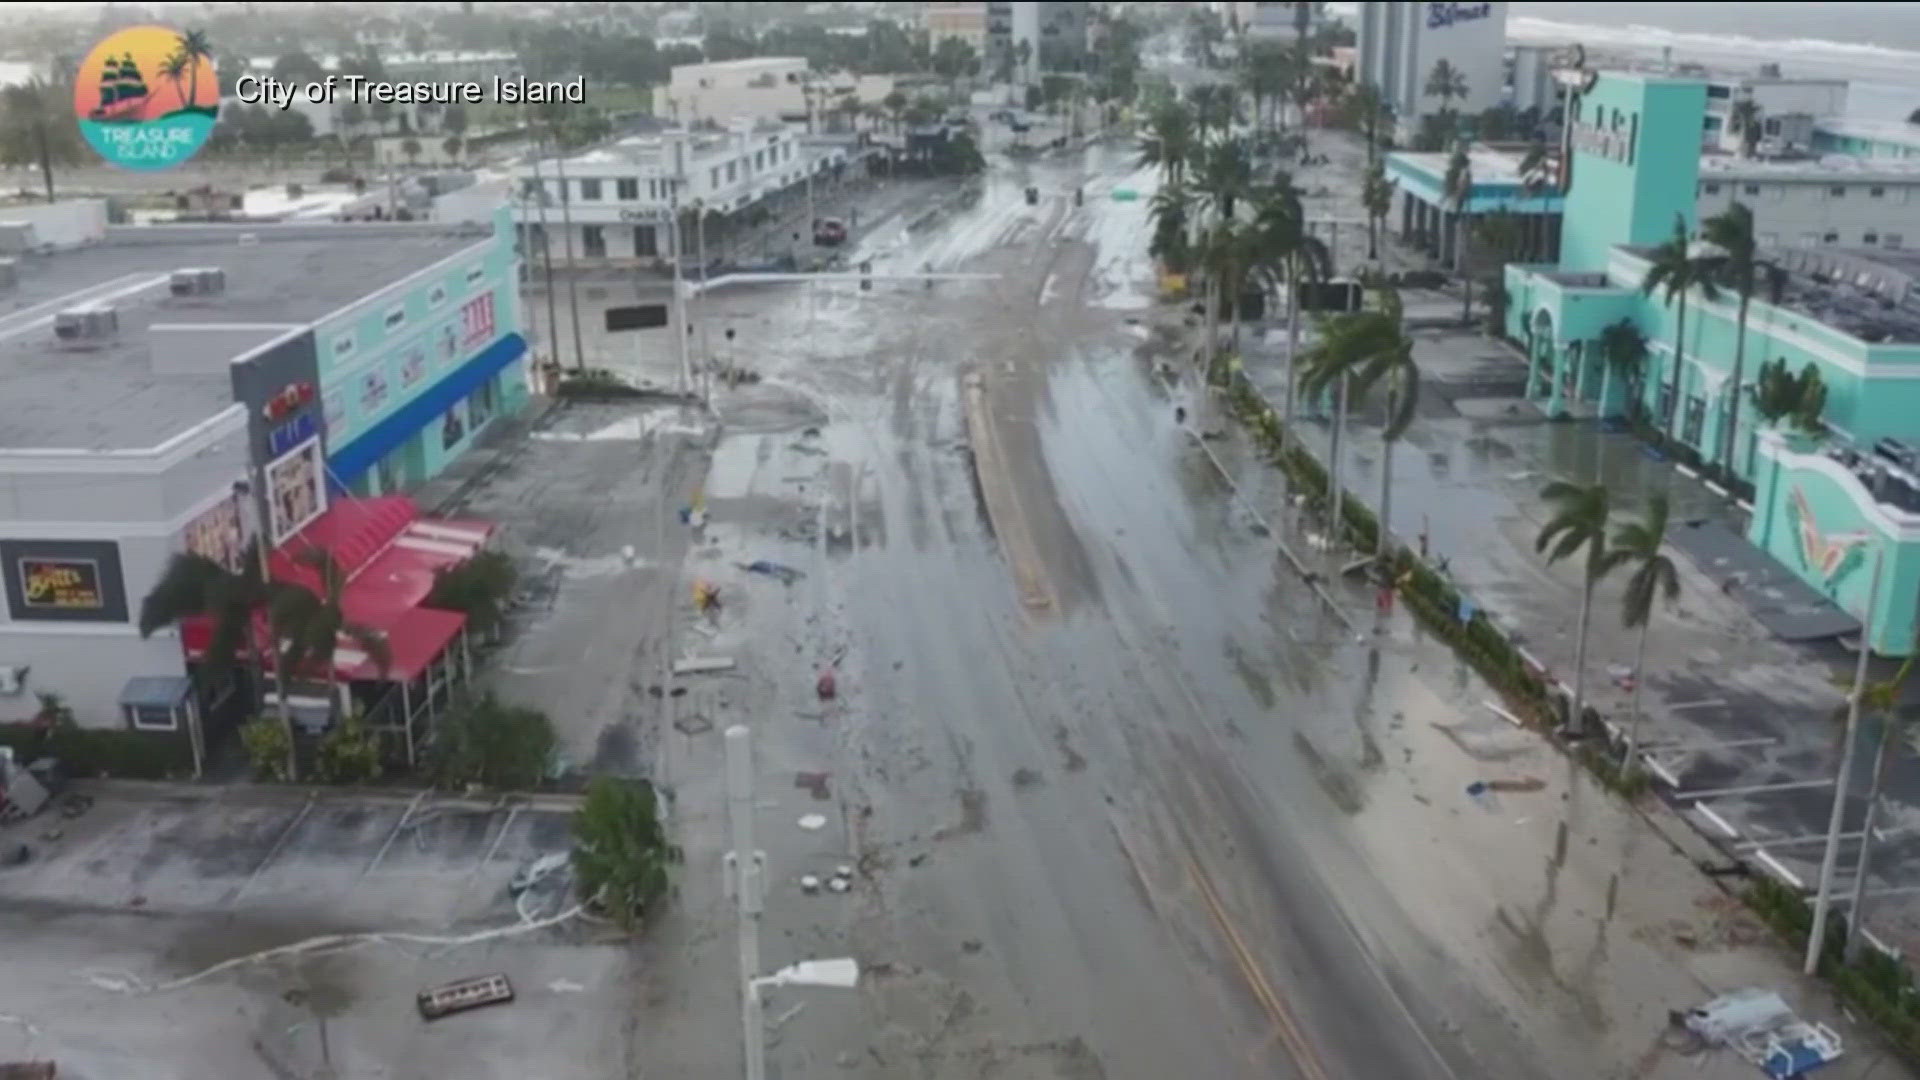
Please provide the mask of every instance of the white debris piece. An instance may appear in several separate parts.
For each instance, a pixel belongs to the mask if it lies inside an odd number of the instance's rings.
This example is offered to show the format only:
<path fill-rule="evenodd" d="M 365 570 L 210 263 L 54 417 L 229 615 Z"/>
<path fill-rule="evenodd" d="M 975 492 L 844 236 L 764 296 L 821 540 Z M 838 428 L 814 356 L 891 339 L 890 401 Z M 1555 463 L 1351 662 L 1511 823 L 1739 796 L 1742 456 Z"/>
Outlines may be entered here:
<path fill-rule="evenodd" d="M 798 820 L 798 826 L 807 831 L 816 831 L 824 827 L 827 820 L 825 816 L 817 813 L 811 813 L 801 816 Z"/>
<path fill-rule="evenodd" d="M 732 670 L 737 663 L 734 659 L 726 657 L 690 657 L 675 662 L 672 671 L 673 675 L 681 675 L 719 672 Z"/>

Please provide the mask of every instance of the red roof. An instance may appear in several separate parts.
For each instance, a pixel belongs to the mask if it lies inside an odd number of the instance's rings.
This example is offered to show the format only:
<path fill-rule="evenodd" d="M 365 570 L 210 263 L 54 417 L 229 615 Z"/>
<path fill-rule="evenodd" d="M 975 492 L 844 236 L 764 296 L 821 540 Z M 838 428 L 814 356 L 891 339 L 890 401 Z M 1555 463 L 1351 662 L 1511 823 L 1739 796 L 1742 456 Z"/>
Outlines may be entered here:
<path fill-rule="evenodd" d="M 386 681 L 411 681 L 424 671 L 464 626 L 465 615 L 424 607 L 440 570 L 469 559 L 495 530 L 492 524 L 478 521 L 421 519 L 416 503 L 405 495 L 366 499 L 341 499 L 270 554 L 269 567 L 273 580 L 320 591 L 319 572 L 299 555 L 314 548 L 329 552 L 347 577 L 341 600 L 346 619 L 385 633 L 392 657 Z M 347 638 L 341 639 L 335 661 L 340 678 L 375 681 L 383 676 Z M 211 641 L 212 620 L 200 615 L 181 622 L 182 643 L 190 659 L 202 655 Z M 268 636 L 264 615 L 255 619 L 256 638 L 264 645 Z"/>

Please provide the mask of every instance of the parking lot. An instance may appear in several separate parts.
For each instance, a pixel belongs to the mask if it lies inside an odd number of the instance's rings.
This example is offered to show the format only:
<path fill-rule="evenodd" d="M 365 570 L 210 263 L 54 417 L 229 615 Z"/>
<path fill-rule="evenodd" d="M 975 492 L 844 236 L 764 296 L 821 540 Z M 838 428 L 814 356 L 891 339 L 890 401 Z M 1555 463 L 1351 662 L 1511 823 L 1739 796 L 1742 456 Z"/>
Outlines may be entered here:
<path fill-rule="evenodd" d="M 630 1000 L 627 949 L 609 928 L 575 918 L 547 924 L 574 904 L 565 871 L 516 898 L 507 886 L 541 855 L 568 850 L 571 806 L 564 803 L 236 787 L 219 791 L 114 789 L 76 818 L 50 813 L 0 832 L 0 846 L 29 845 L 29 861 L 0 871 L 0 939 L 6 940 L 7 978 L 0 981 L 0 1060 L 56 1060 L 62 1077 L 600 1077 L 625 1074 L 625 1003 Z M 507 974 L 517 991 L 514 1003 L 426 1024 L 414 1012 L 415 993 L 448 980 L 493 973 Z"/>

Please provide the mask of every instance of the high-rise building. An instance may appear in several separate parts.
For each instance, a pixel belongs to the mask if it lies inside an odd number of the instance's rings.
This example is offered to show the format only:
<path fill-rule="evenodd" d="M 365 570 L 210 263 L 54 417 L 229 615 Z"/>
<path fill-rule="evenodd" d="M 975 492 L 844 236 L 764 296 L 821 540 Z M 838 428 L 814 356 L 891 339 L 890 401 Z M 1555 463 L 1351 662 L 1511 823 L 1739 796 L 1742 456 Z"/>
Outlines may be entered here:
<path fill-rule="evenodd" d="M 928 35 L 930 47 L 937 48 L 943 40 L 960 39 L 974 49 L 977 54 L 984 56 L 987 36 L 987 3 L 981 0 L 972 2 L 930 2 L 925 4 L 922 11 L 922 24 Z"/>
<path fill-rule="evenodd" d="M 990 0 L 986 5 L 987 70 L 993 70 L 1007 57 L 1014 57 L 1014 77 L 1019 82 L 1034 83 L 1042 72 L 1082 70 L 1086 60 L 1091 5 L 1085 0 Z M 1021 43 L 1027 44 L 1025 64 L 1019 62 Z"/>
<path fill-rule="evenodd" d="M 1502 102 L 1505 79 L 1505 31 L 1508 5 L 1503 2 L 1449 2 L 1419 3 L 1361 2 L 1357 65 L 1357 79 L 1378 88 L 1396 116 L 1401 139 L 1419 131 L 1423 117 L 1448 108 L 1461 115 L 1477 114 Z M 1433 71 L 1443 60 L 1463 78 L 1465 95 L 1448 99 L 1426 93 Z"/>

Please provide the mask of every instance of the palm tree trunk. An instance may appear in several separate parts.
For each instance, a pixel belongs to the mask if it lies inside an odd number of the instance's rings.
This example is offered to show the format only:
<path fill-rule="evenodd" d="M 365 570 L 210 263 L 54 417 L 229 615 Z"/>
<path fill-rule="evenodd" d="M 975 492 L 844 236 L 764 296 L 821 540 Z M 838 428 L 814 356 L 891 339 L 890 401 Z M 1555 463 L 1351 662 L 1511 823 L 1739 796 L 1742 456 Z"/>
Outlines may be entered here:
<path fill-rule="evenodd" d="M 1568 730 L 1581 733 L 1584 729 L 1584 703 L 1583 699 L 1585 658 L 1588 641 L 1589 619 L 1595 582 L 1594 567 L 1590 564 L 1587 568 L 1579 619 L 1578 632 L 1572 677 L 1572 694 L 1570 715 L 1567 721 Z"/>
<path fill-rule="evenodd" d="M 1470 324 L 1471 319 L 1473 279 L 1470 268 L 1470 260 L 1468 256 L 1469 232 L 1466 215 L 1463 207 L 1455 213 L 1455 272 L 1462 277 L 1464 286 L 1462 324 Z"/>
<path fill-rule="evenodd" d="M 1391 555 L 1391 510 L 1393 453 L 1397 439 L 1383 439 L 1381 474 L 1381 492 L 1376 532 L 1376 560 L 1380 571 L 1384 574 L 1392 571 L 1389 562 Z M 1397 410 L 1397 388 L 1389 385 L 1387 399 L 1387 416 L 1389 425 Z"/>
<path fill-rule="evenodd" d="M 1686 297 L 1683 291 L 1679 300 L 1672 370 L 1669 380 L 1669 407 L 1664 422 L 1664 434 L 1669 442 L 1674 441 L 1677 420 L 1682 410 L 1680 398 L 1683 363 L 1684 333 L 1686 310 Z"/>
<path fill-rule="evenodd" d="M 1732 372 L 1731 399 L 1724 441 L 1723 470 L 1726 475 L 1724 479 L 1731 480 L 1735 469 L 1735 456 L 1738 437 L 1746 331 L 1751 289 L 1742 288 L 1737 316 L 1737 333 L 1735 354 Z"/>
<path fill-rule="evenodd" d="M 1633 687 L 1630 697 L 1630 709 L 1626 735 L 1625 750 L 1621 764 L 1622 777 L 1630 777 L 1634 768 L 1638 744 L 1638 730 L 1641 717 L 1640 708 L 1641 688 L 1644 682 L 1644 660 L 1652 617 L 1649 611 L 1647 620 L 1642 624 L 1636 651 L 1636 659 L 1633 671 Z"/>
<path fill-rule="evenodd" d="M 1882 729 L 1868 791 L 1860 847 L 1855 872 L 1852 902 L 1846 923 L 1847 931 L 1844 957 L 1849 961 L 1855 960 L 1863 940 L 1864 910 L 1867 898 L 1865 888 L 1869 870 L 1880 794 L 1889 759 L 1891 746 L 1896 740 L 1901 725 L 1891 714 L 1881 716 Z"/>
<path fill-rule="evenodd" d="M 36 119 L 34 125 L 39 161 L 49 204 L 55 202 L 55 185 L 47 127 L 44 119 Z"/>
<path fill-rule="evenodd" d="M 1289 443 L 1296 408 L 1297 360 L 1299 336 L 1298 283 L 1298 254 L 1289 255 L 1287 266 L 1288 339 L 1287 360 L 1287 375 L 1281 443 L 1283 454 Z"/>
<path fill-rule="evenodd" d="M 1347 411 L 1348 377 L 1344 370 L 1338 377 L 1332 442 L 1329 457 L 1329 490 L 1331 513 L 1327 540 L 1329 550 L 1335 549 L 1343 535 L 1343 519 L 1344 485 L 1343 480 L 1344 432 Z"/>
<path fill-rule="evenodd" d="M 1378 250 L 1379 218 L 1369 207 L 1368 214 L 1368 234 L 1369 252 L 1368 257 L 1369 261 L 1378 261 Z"/>

